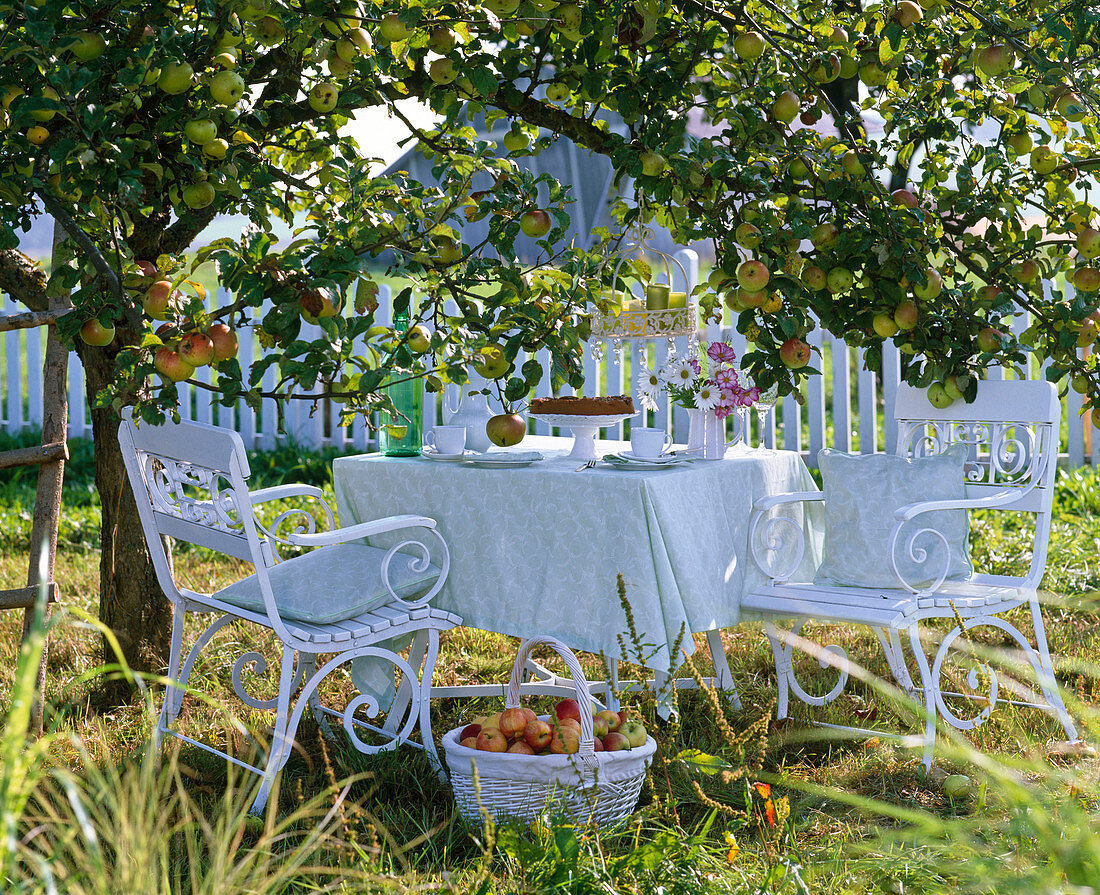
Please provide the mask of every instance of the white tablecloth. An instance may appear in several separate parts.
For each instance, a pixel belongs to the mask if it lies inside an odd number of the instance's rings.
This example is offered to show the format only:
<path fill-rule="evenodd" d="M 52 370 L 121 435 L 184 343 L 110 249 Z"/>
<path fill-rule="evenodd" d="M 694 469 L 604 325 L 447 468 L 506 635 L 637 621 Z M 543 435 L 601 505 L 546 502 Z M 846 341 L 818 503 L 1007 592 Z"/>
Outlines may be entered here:
<path fill-rule="evenodd" d="M 522 637 L 550 634 L 574 648 L 621 658 L 617 635 L 627 633 L 627 620 L 616 593 L 616 573 L 623 573 L 636 626 L 653 655 L 649 667 L 668 672 L 678 665 L 670 653 L 683 625 L 691 633 L 736 625 L 741 597 L 765 581 L 748 553 L 748 524 L 754 500 L 767 494 L 817 489 L 800 456 L 790 452 L 761 452 L 737 446 L 721 461 L 701 461 L 665 470 L 617 470 L 603 466 L 577 473 L 578 461 L 565 458 L 572 439 L 529 435 L 515 450 L 538 450 L 548 459 L 519 469 L 488 469 L 418 458 L 387 458 L 378 453 L 337 459 L 334 463 L 334 483 L 341 524 L 346 525 L 393 514 L 415 513 L 433 517 L 449 546 L 452 564 L 449 581 L 433 603 L 462 616 L 467 626 Z M 805 510 L 797 504 L 783 512 L 801 521 L 808 511 L 811 531 L 821 532 L 820 504 Z M 813 537 L 800 571 L 811 577 L 820 559 L 819 537 Z M 630 446 L 617 442 L 597 442 L 600 454 Z M 684 637 L 683 649 L 693 651 L 691 637 Z"/>

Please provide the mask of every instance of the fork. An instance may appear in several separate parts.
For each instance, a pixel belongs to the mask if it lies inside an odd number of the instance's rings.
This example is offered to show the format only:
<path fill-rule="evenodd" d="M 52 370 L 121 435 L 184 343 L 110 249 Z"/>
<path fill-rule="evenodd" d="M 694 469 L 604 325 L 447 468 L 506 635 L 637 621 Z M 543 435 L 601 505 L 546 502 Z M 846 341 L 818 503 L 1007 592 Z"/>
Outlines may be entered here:
<path fill-rule="evenodd" d="M 598 461 L 595 459 L 590 459 L 581 466 L 576 468 L 574 471 L 577 472 L 588 470 L 596 467 Z"/>

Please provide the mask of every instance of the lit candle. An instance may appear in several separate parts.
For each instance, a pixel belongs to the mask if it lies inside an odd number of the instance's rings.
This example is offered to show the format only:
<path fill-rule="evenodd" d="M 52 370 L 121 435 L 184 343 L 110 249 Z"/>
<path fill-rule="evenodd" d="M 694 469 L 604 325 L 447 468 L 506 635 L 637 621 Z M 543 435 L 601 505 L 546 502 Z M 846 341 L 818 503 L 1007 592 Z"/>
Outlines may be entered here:
<path fill-rule="evenodd" d="M 668 309 L 687 308 L 687 296 L 686 292 L 672 292 L 669 294 L 668 305 Z"/>
<path fill-rule="evenodd" d="M 666 310 L 669 306 L 670 286 L 662 284 L 652 284 L 646 287 L 646 295 L 645 306 L 647 310 Z"/>

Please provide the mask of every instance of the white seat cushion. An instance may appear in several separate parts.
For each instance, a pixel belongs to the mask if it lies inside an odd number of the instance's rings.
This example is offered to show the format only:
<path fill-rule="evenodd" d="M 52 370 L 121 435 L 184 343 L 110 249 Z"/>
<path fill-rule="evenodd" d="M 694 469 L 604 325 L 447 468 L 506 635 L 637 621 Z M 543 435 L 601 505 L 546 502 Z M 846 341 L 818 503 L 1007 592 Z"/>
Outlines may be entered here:
<path fill-rule="evenodd" d="M 354 617 L 390 602 L 392 597 L 383 582 L 381 569 L 386 550 L 361 544 L 342 544 L 321 548 L 279 563 L 268 571 L 276 604 L 283 619 L 318 624 L 330 624 Z M 439 576 L 440 569 L 431 564 L 425 571 L 413 571 L 409 566 L 414 557 L 397 553 L 390 564 L 389 573 L 394 592 L 403 599 L 415 598 L 427 591 Z M 253 574 L 220 590 L 213 596 L 233 605 L 259 613 L 266 613 L 257 576 Z"/>

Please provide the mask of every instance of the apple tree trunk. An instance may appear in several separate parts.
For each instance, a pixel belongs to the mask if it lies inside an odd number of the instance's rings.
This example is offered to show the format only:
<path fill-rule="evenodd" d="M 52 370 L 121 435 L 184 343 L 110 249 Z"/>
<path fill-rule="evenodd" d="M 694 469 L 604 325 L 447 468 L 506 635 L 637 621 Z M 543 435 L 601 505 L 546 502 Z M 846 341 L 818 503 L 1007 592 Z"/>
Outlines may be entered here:
<path fill-rule="evenodd" d="M 116 635 L 126 661 L 135 672 L 164 674 L 168 663 L 172 610 L 158 583 L 125 469 L 118 439 L 119 416 L 113 408 L 94 408 L 91 415 L 95 452 L 95 482 L 102 506 L 102 521 L 100 579 L 100 620 Z M 115 366 L 113 349 L 88 346 L 78 340 L 78 350 L 83 364 L 88 402 L 93 407 L 96 394 L 112 382 Z M 117 661 L 110 646 L 104 639 L 104 661 Z M 125 688 L 108 688 L 119 694 Z"/>

